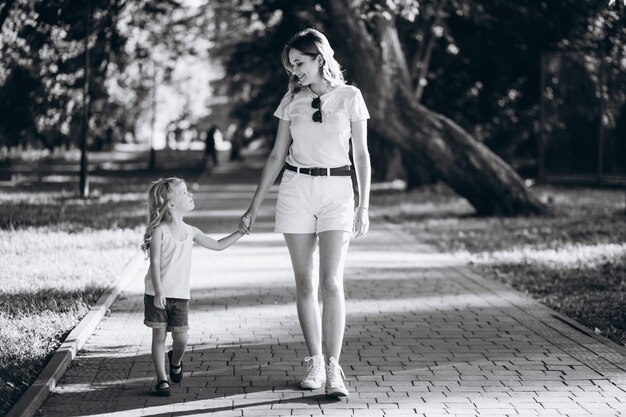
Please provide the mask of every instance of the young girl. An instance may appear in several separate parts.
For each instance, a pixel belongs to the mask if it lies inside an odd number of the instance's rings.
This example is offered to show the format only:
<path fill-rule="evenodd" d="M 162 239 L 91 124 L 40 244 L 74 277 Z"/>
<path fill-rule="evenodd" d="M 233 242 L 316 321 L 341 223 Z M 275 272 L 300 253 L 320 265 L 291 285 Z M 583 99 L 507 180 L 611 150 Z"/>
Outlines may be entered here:
<path fill-rule="evenodd" d="M 343 286 L 343 274 L 351 233 L 358 237 L 367 233 L 369 227 L 370 159 L 367 147 L 367 121 L 369 114 L 360 91 L 355 87 L 346 84 L 327 37 L 312 28 L 298 33 L 284 46 L 281 58 L 283 65 L 289 75 L 288 91 L 274 114 L 279 120 L 275 143 L 262 174 L 250 207 L 241 220 L 240 229 L 241 233 L 249 233 L 256 219 L 259 207 L 279 172 L 285 167 L 279 189 L 276 210 L 275 232 L 283 233 L 291 258 L 295 277 L 297 312 L 309 354 L 305 359 L 309 364 L 308 372 L 299 385 L 304 389 L 317 389 L 324 386 L 327 395 L 333 397 L 346 397 L 349 393 L 343 381 L 344 375 L 339 362 L 345 327 L 345 302 Z M 351 174 L 356 173 L 359 196 L 358 205 L 355 210 Z M 319 246 L 319 277 L 313 276 L 313 257 Z M 321 287 L 323 310 L 319 312 L 318 287 Z M 353 150 L 353 168 L 349 156 L 350 144 Z"/>
<path fill-rule="evenodd" d="M 188 307 L 190 295 L 190 287 L 189 283 L 192 247 L 194 242 L 208 249 L 220 251 L 230 246 L 243 236 L 237 231 L 218 241 L 214 240 L 195 227 L 188 225 L 184 222 L 184 216 L 195 208 L 193 196 L 182 179 L 176 178 L 164 178 L 152 183 L 148 191 L 148 208 L 149 214 L 148 225 L 144 235 L 142 248 L 150 258 L 150 266 L 145 279 L 145 294 L 144 298 L 145 312 L 145 325 L 152 328 L 152 355 L 157 375 L 156 394 L 162 396 L 170 396 L 170 388 L 165 371 L 164 348 L 167 332 L 172 332 L 173 350 L 168 351 L 169 365 L 169 375 L 172 382 L 180 383 L 183 377 L 183 367 L 182 358 L 188 342 Z"/>

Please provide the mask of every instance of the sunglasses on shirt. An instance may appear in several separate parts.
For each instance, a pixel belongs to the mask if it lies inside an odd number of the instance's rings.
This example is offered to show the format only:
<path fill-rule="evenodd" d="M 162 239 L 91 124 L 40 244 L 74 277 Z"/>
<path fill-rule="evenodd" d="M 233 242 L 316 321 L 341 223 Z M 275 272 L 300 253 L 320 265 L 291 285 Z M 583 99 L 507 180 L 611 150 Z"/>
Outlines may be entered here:
<path fill-rule="evenodd" d="M 318 109 L 313 113 L 312 117 L 312 121 L 322 123 L 321 102 L 321 101 L 320 97 L 315 97 L 317 98 L 314 98 L 311 104 L 311 108 Z"/>

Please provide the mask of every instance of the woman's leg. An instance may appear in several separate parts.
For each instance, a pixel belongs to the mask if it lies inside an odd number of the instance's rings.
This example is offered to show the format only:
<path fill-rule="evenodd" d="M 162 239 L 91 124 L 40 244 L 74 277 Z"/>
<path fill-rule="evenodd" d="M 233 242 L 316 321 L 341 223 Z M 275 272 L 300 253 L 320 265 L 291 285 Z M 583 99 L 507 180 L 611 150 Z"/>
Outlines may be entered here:
<path fill-rule="evenodd" d="M 152 328 L 152 345 L 151 347 L 153 362 L 154 363 L 157 375 L 157 381 L 167 380 L 167 376 L 165 370 L 165 361 L 164 354 L 166 337 L 167 333 L 165 328 Z"/>
<path fill-rule="evenodd" d="M 321 330 L 321 320 L 317 295 L 318 289 L 318 284 L 313 277 L 313 255 L 315 251 L 317 240 L 315 234 L 284 234 L 287 245 L 290 255 L 295 277 L 297 298 L 296 299 L 298 316 L 308 350 L 311 356 L 322 355 Z"/>
<path fill-rule="evenodd" d="M 322 287 L 323 312 L 322 321 L 322 329 L 325 353 L 328 361 L 332 357 L 339 361 L 345 328 L 345 301 L 343 281 L 344 268 L 350 239 L 350 233 L 342 231 L 327 231 L 319 233 L 320 261 L 320 279 Z"/>
<path fill-rule="evenodd" d="M 345 327 L 345 301 L 343 283 L 343 274 L 351 233 L 342 231 L 327 231 L 319 234 L 320 244 L 320 279 L 322 287 L 323 309 L 323 330 L 324 348 L 327 360 L 325 389 L 327 396 L 339 398 L 348 396 L 349 393 L 343 381 L 345 377 L 343 371 L 338 362 L 342 346 Z"/>

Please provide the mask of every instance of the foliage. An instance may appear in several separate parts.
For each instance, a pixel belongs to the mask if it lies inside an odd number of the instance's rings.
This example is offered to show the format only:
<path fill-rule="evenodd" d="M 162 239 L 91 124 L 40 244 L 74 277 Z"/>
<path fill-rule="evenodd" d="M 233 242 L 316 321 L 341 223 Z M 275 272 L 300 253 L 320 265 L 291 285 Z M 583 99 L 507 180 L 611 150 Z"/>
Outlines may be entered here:
<path fill-rule="evenodd" d="M 537 1 L 506 2 L 499 0 L 433 2 L 361 0 L 352 4 L 367 27 L 372 28 L 382 20 L 394 19 L 416 89 L 420 66 L 427 65 L 424 61 L 428 44 L 434 42 L 434 47 L 426 78 L 427 82 L 423 103 L 428 107 L 451 118 L 507 160 L 517 157 L 536 158 L 540 128 L 540 68 L 542 53 L 565 48 L 584 48 L 589 54 L 601 47 L 616 65 L 612 70 L 621 83 L 626 82 L 622 66 L 626 37 L 623 10 L 611 9 L 602 1 Z M 297 30 L 310 26 L 323 30 L 331 28 L 334 22 L 326 18 L 326 6 L 333 0 L 296 2 L 241 0 L 219 7 L 224 29 L 216 33 L 214 55 L 224 61 L 227 75 L 220 84 L 228 95 L 239 98 L 236 110 L 243 123 L 252 125 L 264 134 L 271 134 L 275 125 L 270 116 L 285 90 L 286 76 L 277 76 L 281 71 L 279 56 L 282 45 Z M 350 62 L 350 51 L 336 51 L 344 63 Z M 617 83 L 615 91 L 626 91 Z M 383 140 L 372 136 L 371 142 Z"/>
<path fill-rule="evenodd" d="M 200 11 L 197 16 L 188 16 L 176 0 L 149 1 L 101 0 L 90 0 L 91 13 L 83 0 L 17 0 L 5 4 L 1 12 L 7 18 L 2 22 L 0 44 L 0 145 L 8 145 L 41 143 L 50 149 L 63 145 L 69 146 L 76 143 L 80 137 L 84 100 L 83 96 L 86 26 L 88 21 L 91 28 L 88 45 L 90 59 L 89 72 L 90 147 L 99 149 L 127 133 L 134 134 L 136 124 L 146 109 L 156 67 L 162 68 L 156 75 L 160 81 L 167 80 L 171 71 L 171 62 L 184 55 L 196 53 L 188 47 L 189 40 L 201 35 L 209 16 Z"/>
<path fill-rule="evenodd" d="M 81 93 L 84 61 L 81 44 L 86 32 L 86 16 L 82 2 L 73 1 L 65 2 L 60 1 L 32 2 L 18 1 L 8 12 L 8 18 L 2 28 L 2 88 L 0 92 L 0 102 L 6 103 L 6 118 L 0 126 L 4 144 L 14 142 L 16 137 L 21 142 L 41 141 L 50 149 L 64 142 L 63 136 L 78 132 L 82 107 Z M 102 78 L 107 62 L 102 63 L 98 58 L 105 53 L 105 48 L 115 48 L 114 38 L 106 36 L 104 30 L 94 30 L 95 44 L 90 48 L 94 58 L 92 68 L 92 88 L 90 92 L 96 102 L 101 94 Z M 103 28 L 110 26 L 109 14 L 97 12 L 106 7 L 106 3 L 94 1 L 95 17 L 92 23 Z M 12 122 L 19 109 L 12 108 L 11 104 L 19 95 L 20 91 L 25 95 L 23 107 L 32 110 L 21 117 L 24 123 L 16 125 Z M 37 80 L 37 83 L 21 83 L 25 79 Z M 15 76 L 20 74 L 24 74 L 19 79 Z M 113 57 L 104 55 L 107 60 Z"/>
<path fill-rule="evenodd" d="M 274 125 L 271 109 L 275 107 L 286 91 L 287 77 L 280 61 L 280 53 L 286 39 L 307 26 L 319 26 L 319 19 L 323 19 L 323 14 L 315 11 L 314 2 L 310 1 L 294 2 L 282 0 L 257 1 L 237 0 L 232 2 L 226 2 L 216 6 L 216 17 L 222 24 L 216 31 L 212 40 L 215 46 L 211 51 L 213 57 L 223 62 L 225 73 L 224 79 L 218 81 L 220 93 L 229 97 L 236 103 L 235 114 L 243 126 L 250 126 L 260 135 L 272 136 Z"/>
<path fill-rule="evenodd" d="M 507 160 L 517 157 L 536 158 L 540 128 L 540 62 L 544 52 L 572 48 L 605 53 L 609 60 L 606 124 L 615 129 L 616 138 L 625 128 L 626 79 L 624 75 L 626 32 L 624 7 L 618 2 L 610 8 L 604 0 L 564 1 L 441 0 L 426 3 L 413 0 L 358 0 L 351 4 L 372 36 L 376 36 L 375 26 L 390 19 L 395 23 L 416 90 L 422 70 L 426 68 L 424 105 L 451 118 Z M 227 95 L 235 104 L 235 114 L 242 126 L 252 126 L 258 134 L 272 137 L 275 124 L 271 114 L 285 90 L 286 78 L 278 57 L 283 44 L 293 33 L 305 27 L 315 27 L 330 34 L 335 31 L 327 10 L 333 1 L 239 0 L 205 3 L 193 10 L 179 0 L 141 1 L 113 0 L 92 0 L 92 29 L 89 41 L 92 148 L 97 149 L 128 136 L 132 138 L 139 122 L 149 114 L 153 85 L 171 81 L 173 63 L 182 57 L 207 53 L 203 48 L 210 48 L 211 57 L 224 65 L 225 77 L 214 84 L 216 95 Z M 76 143 L 80 138 L 86 9 L 82 0 L 11 0 L 0 6 L 0 145 L 41 143 L 49 148 Z M 371 137 L 372 146 L 389 155 L 385 138 Z M 337 50 L 340 62 L 352 64 L 349 50 Z"/>
<path fill-rule="evenodd" d="M 613 45 L 605 51 L 615 60 L 619 61 L 624 53 L 619 46 L 626 40 L 626 33 L 615 28 L 624 25 L 624 14 L 608 9 L 605 2 L 592 1 L 584 2 L 565 1 L 559 2 L 544 2 L 526 1 L 511 3 L 495 1 L 482 1 L 473 7 L 451 11 L 445 22 L 447 35 L 443 39 L 444 45 L 435 51 L 425 102 L 428 106 L 450 115 L 476 136 L 507 159 L 511 158 L 514 154 L 535 157 L 540 129 L 541 59 L 543 54 L 550 51 L 573 49 L 583 50 L 583 55 L 595 56 L 604 43 Z M 593 107 L 587 107 L 586 111 L 593 111 Z M 596 22 L 607 22 L 603 26 Z"/>

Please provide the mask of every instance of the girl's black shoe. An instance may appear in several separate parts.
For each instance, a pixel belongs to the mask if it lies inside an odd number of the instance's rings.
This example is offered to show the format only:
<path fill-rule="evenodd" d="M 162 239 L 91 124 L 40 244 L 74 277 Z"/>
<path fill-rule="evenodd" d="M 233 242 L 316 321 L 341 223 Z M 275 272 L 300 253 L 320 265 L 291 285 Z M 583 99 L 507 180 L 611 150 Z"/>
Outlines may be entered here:
<path fill-rule="evenodd" d="M 157 383 L 155 387 L 156 395 L 163 397 L 169 397 L 171 394 L 170 386 L 168 381 L 166 380 L 162 380 Z"/>
<path fill-rule="evenodd" d="M 168 357 L 170 366 L 169 373 L 171 381 L 175 383 L 179 383 L 182 381 L 183 377 L 183 365 L 182 360 L 179 366 L 173 366 L 172 363 L 173 352 L 171 349 L 168 353 Z M 179 373 L 174 373 L 173 370 L 177 370 L 180 369 Z"/>

